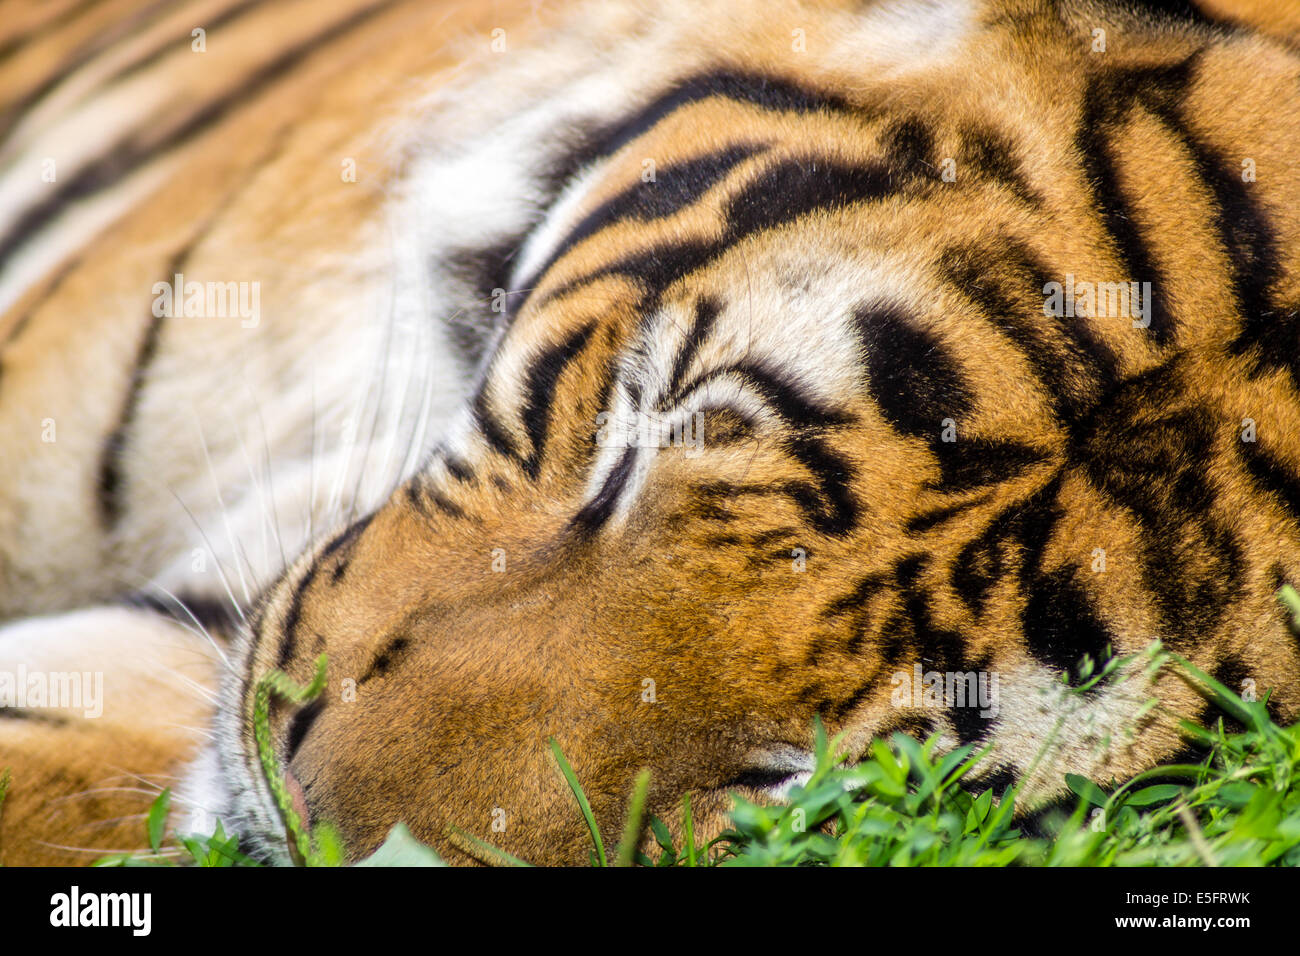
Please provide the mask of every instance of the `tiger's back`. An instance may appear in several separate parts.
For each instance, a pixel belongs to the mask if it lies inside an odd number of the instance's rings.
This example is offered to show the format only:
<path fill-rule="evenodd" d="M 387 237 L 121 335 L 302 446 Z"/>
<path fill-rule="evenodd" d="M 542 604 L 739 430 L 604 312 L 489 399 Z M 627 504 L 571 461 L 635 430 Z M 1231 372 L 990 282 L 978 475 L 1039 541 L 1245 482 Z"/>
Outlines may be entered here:
<path fill-rule="evenodd" d="M 49 115 L 25 102 L 5 150 L 8 189 L 61 146 L 57 178 L 13 208 L 0 294 L 20 287 L 0 359 L 0 445 L 14 464 L 0 486 L 0 606 L 11 618 L 121 600 L 216 612 L 193 622 L 238 632 L 214 727 L 182 790 L 196 810 L 223 818 L 266 858 L 285 858 L 277 812 L 254 760 L 249 715 L 258 677 L 274 666 L 304 681 L 319 653 L 329 657 L 330 690 L 307 716 L 276 712 L 275 745 L 310 816 L 335 821 L 358 855 L 400 818 L 440 847 L 449 823 L 483 834 L 504 809 L 506 848 L 539 859 L 572 859 L 583 838 L 544 741 L 557 736 L 583 777 L 601 820 L 617 820 L 632 776 L 649 766 L 659 809 L 689 790 L 706 825 L 720 827 L 730 791 L 771 796 L 806 771 L 814 716 L 857 753 L 894 728 L 995 745 L 992 784 L 1027 774 L 1038 798 L 1058 792 L 1064 771 L 1122 777 L 1174 755 L 1182 744 L 1167 713 L 1146 711 L 1148 696 L 1189 717 L 1203 712 L 1197 692 L 1172 674 L 1073 692 L 1083 659 L 1141 652 L 1155 638 L 1236 688 L 1259 687 L 1280 719 L 1295 719 L 1299 656 L 1275 591 L 1298 578 L 1300 171 L 1291 157 L 1299 65 L 1284 41 L 1087 3 L 945 3 L 775 7 L 758 22 L 729 3 L 654 10 L 617 5 L 496 22 L 499 11 L 457 13 L 471 52 L 427 43 L 449 14 L 411 4 L 333 5 L 328 23 L 277 7 L 233 6 L 205 52 L 177 47 L 176 24 L 144 20 L 108 57 L 77 126 L 73 92 Z M 23 792 L 23 770 L 65 762 L 43 742 L 13 756 L 21 841 L 51 825 L 49 793 Z M 76 628 L 53 616 L 44 623 L 50 648 L 138 647 L 134 627 Z M 928 699 L 929 676 L 970 678 L 977 706 Z M 194 745 L 139 709 L 167 768 Z M 205 315 L 210 284 L 234 284 L 225 314 Z M 93 760 L 61 789 L 71 796 L 94 785 Z M 198 636 L 176 632 L 197 662 L 212 656 Z M 57 824 L 80 834 L 101 807 Z M 69 727 L 67 765 L 86 749 Z"/>

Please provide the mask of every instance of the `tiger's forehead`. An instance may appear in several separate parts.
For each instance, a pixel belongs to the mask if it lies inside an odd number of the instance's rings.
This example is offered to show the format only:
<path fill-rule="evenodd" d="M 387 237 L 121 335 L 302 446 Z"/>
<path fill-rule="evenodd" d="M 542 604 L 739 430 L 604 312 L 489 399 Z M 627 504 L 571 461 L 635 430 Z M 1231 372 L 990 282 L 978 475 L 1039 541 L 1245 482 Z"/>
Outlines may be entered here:
<path fill-rule="evenodd" d="M 572 286 L 535 309 L 526 306 L 492 361 L 489 382 L 495 397 L 509 405 L 508 391 L 525 381 L 528 364 L 569 329 L 592 325 L 609 328 L 609 360 L 618 387 L 637 408 L 667 408 L 697 380 L 737 363 L 778 367 L 816 399 L 830 403 L 848 401 L 861 382 L 861 341 L 857 315 L 885 303 L 911 314 L 927 310 L 926 271 L 910 252 L 871 245 L 866 228 L 851 232 L 834 214 L 819 216 L 753 237 L 715 256 L 697 251 L 694 267 L 660 294 L 647 295 L 645 285 L 636 276 L 610 275 Z"/>
<path fill-rule="evenodd" d="M 430 158 L 447 175 L 423 195 L 460 210 L 454 217 L 428 205 L 409 218 L 435 232 L 443 248 L 416 242 L 419 270 L 439 255 L 454 268 L 439 275 L 453 328 L 471 318 L 478 346 L 474 403 L 448 442 L 462 451 L 488 433 L 487 443 L 517 449 L 531 445 L 526 419 L 578 351 L 607 368 L 574 380 L 604 412 L 619 406 L 632 415 L 673 398 L 673 379 L 700 377 L 739 362 L 780 364 L 784 375 L 813 400 L 844 403 L 871 383 L 869 350 L 885 356 L 915 345 L 946 367 L 978 354 L 991 360 L 964 369 L 960 403 L 976 425 L 1020 436 L 1033 416 L 1050 422 L 1058 371 L 1033 343 L 1056 334 L 1043 322 L 1045 262 L 1070 261 L 1074 272 L 1104 279 L 1116 270 L 1113 255 L 1093 218 L 1074 235 L 1051 226 L 1062 211 L 1077 212 L 1077 146 L 1069 120 L 1086 85 L 1085 75 L 1063 72 L 1058 83 L 1030 88 L 1008 79 L 1019 57 L 1016 33 L 951 10 L 947 13 L 974 32 L 950 31 L 936 51 L 980 39 L 995 62 L 969 79 L 924 66 L 905 76 L 868 56 L 854 66 L 829 55 L 802 61 L 777 52 L 771 34 L 753 49 L 764 71 L 739 67 L 726 38 L 699 63 L 650 59 L 634 93 L 619 62 L 606 63 L 604 88 L 583 77 L 580 98 L 530 93 L 518 117 L 456 155 Z M 1102 323 L 1094 330 L 1061 330 L 1062 336 L 1096 337 L 1066 351 L 1097 352 L 1125 367 L 1150 363 L 1148 335 L 1124 325 Z M 818 16 L 818 28 L 887 19 L 888 4 Z M 1077 37 L 1059 25 L 1035 54 L 1078 61 Z M 912 338 L 893 349 L 872 322 L 881 315 Z M 461 228 L 493 233 L 490 245 L 453 240 Z M 1032 333 L 1017 340 L 997 323 L 1011 314 Z M 1028 136 L 1018 119 L 1027 108 L 1042 120 Z M 1070 372 L 1066 384 L 1083 394 L 1092 387 Z M 537 148 L 519 150 L 514 135 L 527 135 Z"/>
<path fill-rule="evenodd" d="M 710 189 L 725 191 L 780 159 L 854 158 L 879 147 L 888 123 L 872 123 L 864 104 L 887 101 L 899 82 L 929 76 L 921 86 L 940 87 L 949 64 L 981 29 L 978 2 L 939 0 L 917 8 L 894 1 L 868 4 L 784 4 L 769 17 L 736 20 L 724 4 L 595 5 L 552 36 L 547 50 L 513 49 L 470 83 L 452 83 L 411 114 L 410 129 L 398 137 L 408 158 L 396 187 L 394 231 L 403 237 L 398 286 L 433 286 L 427 298 L 447 303 L 457 345 L 471 371 L 485 359 L 483 326 L 500 328 L 501 311 L 487 304 L 498 290 L 513 315 L 544 273 L 552 275 L 562 252 L 567 270 L 600 260 L 601 248 L 636 250 L 681 228 L 681 213 L 708 218 Z M 818 155 L 798 157 L 800 144 L 815 144 Z M 451 269 L 430 274 L 429 262 L 445 262 Z"/>
<path fill-rule="evenodd" d="M 862 383 L 860 314 L 883 307 L 921 316 L 936 309 L 933 252 L 942 245 L 943 211 L 958 190 L 940 179 L 940 139 L 949 133 L 918 120 L 914 112 L 851 104 L 837 95 L 777 83 L 755 92 L 744 75 L 712 74 L 679 83 L 669 100 L 686 100 L 669 113 L 638 123 L 649 128 L 577 174 L 524 244 L 511 269 L 511 326 L 490 364 L 484 394 L 501 407 L 519 407 L 535 357 L 580 328 L 604 327 L 618 391 L 633 412 L 670 405 L 683 380 L 740 362 L 776 365 L 814 400 L 844 403 Z M 1005 183 L 995 184 L 1013 207 L 1029 189 L 1009 156 Z M 907 232 L 934 231 L 937 242 L 916 244 Z M 951 146 L 958 152 L 969 147 L 958 135 Z"/>
<path fill-rule="evenodd" d="M 511 285 L 520 294 L 543 303 L 576 284 L 606 274 L 639 274 L 653 297 L 691 268 L 689 256 L 706 261 L 757 233 L 790 224 L 808 214 L 878 199 L 886 222 L 891 212 L 888 204 L 918 193 L 918 186 L 939 181 L 948 165 L 953 173 L 942 181 L 954 182 L 957 163 L 980 166 L 971 160 L 997 160 L 1009 189 L 1027 193 L 1013 144 L 992 125 L 937 119 L 915 103 L 903 107 L 845 96 L 838 92 L 723 70 L 690 77 L 677 84 L 637 124 L 650 127 L 633 138 L 630 130 L 616 130 L 608 136 L 617 149 L 577 172 L 523 244 L 511 268 Z M 683 253 L 654 271 L 637 257 L 664 260 L 672 248 Z"/>

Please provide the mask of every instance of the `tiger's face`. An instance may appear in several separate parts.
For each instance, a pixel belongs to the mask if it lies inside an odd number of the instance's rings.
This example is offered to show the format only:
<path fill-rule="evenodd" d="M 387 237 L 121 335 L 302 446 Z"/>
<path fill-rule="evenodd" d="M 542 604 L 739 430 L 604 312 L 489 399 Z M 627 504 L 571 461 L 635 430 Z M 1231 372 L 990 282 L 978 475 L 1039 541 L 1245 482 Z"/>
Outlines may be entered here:
<path fill-rule="evenodd" d="M 514 264 L 504 332 L 457 429 L 387 503 L 301 558 L 262 602 L 239 676 L 229 687 L 222 771 L 231 780 L 233 820 L 263 853 L 284 857 L 284 835 L 256 759 L 250 723 L 257 680 L 272 668 L 306 681 L 319 654 L 329 657 L 329 690 L 316 704 L 273 712 L 274 745 L 305 815 L 337 825 L 354 856 L 373 850 L 397 821 L 453 856 L 448 828 L 461 827 L 536 863 L 584 860 L 587 833 L 547 744 L 553 737 L 575 768 L 603 828 L 617 831 L 635 774 L 651 771 L 651 810 L 671 820 L 683 793 L 692 793 L 697 833 L 720 832 L 733 794 L 767 798 L 809 772 L 815 717 L 854 752 L 889 730 L 941 731 L 952 744 L 999 738 L 998 771 L 1022 773 L 1061 724 L 1060 677 L 1088 657 L 1138 650 L 1177 621 L 1183 633 L 1224 625 L 1199 600 L 1234 560 L 1213 517 L 1165 490 L 1186 486 L 1217 438 L 1196 386 L 1206 366 L 1158 361 L 1159 337 L 1137 320 L 1008 336 L 990 314 L 1031 327 L 1043 321 L 1043 272 L 1026 251 L 1051 182 L 1038 183 L 1019 146 L 987 131 L 871 104 L 756 109 L 719 95 L 658 122 L 575 182 L 524 244 Z M 1099 748 L 1096 732 L 1070 729 L 1048 767 L 1136 768 L 1178 740 L 1148 717 L 1142 747 Z M 913 670 L 970 676 L 994 698 L 928 711 L 897 690 Z M 1163 522 L 1183 550 L 1174 581 L 1096 572 L 1099 549 L 1114 567 L 1151 567 L 1142 546 L 1143 520 Z M 1135 716 L 1146 694 L 1097 691 L 1085 706 L 1112 731 Z M 1125 459 L 1153 455 L 1162 460 L 1137 490 L 1115 476 Z M 975 170 L 960 187 L 932 174 L 952 154 Z M 978 201 L 983 216 L 976 240 L 960 212 Z M 1126 389 L 1121 370 L 1146 362 L 1153 371 Z M 1242 613 L 1270 614 L 1263 590 Z M 1189 702 L 1188 688 L 1169 685 L 1166 700 Z"/>
<path fill-rule="evenodd" d="M 274 667 L 301 678 L 328 654 L 331 693 L 304 711 L 281 708 L 274 726 L 278 750 L 314 819 L 334 821 L 356 853 L 372 849 L 399 819 L 441 848 L 450 824 L 481 833 L 504 810 L 504 848 L 538 861 L 582 860 L 585 831 L 547 745 L 552 736 L 572 762 L 603 825 L 618 827 L 631 781 L 642 767 L 651 770 L 652 806 L 664 815 L 689 790 L 700 832 L 720 830 L 733 791 L 760 796 L 807 772 L 814 714 L 837 727 L 871 710 L 874 725 L 888 709 L 875 695 L 900 657 L 863 631 L 854 589 L 905 556 L 888 542 L 905 519 L 910 480 L 949 420 L 974 411 L 972 389 L 945 360 L 940 334 L 912 328 L 907 316 L 925 307 L 905 293 L 886 298 L 878 277 L 897 265 L 877 215 L 841 209 L 848 194 L 886 196 L 903 165 L 890 127 L 882 144 L 864 136 L 829 171 L 795 139 L 714 150 L 672 128 L 656 130 L 657 143 L 632 143 L 587 190 L 587 201 L 525 250 L 516 284 L 530 290 L 490 362 L 462 427 L 383 508 L 346 528 L 291 570 L 263 603 L 238 687 L 238 746 L 227 769 L 246 776 L 246 809 L 269 847 L 283 848 L 280 823 L 269 811 L 248 727 L 257 677 Z M 636 228 L 645 247 L 620 274 L 592 248 L 612 231 Z M 643 182 L 638 157 L 667 143 L 682 154 Z M 704 196 L 672 196 L 703 177 L 712 184 Z M 665 262 L 664 242 L 686 247 L 678 263 Z"/>
<path fill-rule="evenodd" d="M 459 233 L 434 255 L 412 238 L 421 267 L 487 274 L 442 285 L 471 340 L 490 343 L 459 421 L 382 505 L 311 546 L 258 601 L 218 713 L 219 744 L 198 762 L 209 808 L 268 859 L 291 855 L 256 752 L 253 715 L 258 684 L 274 669 L 305 683 L 325 654 L 329 685 L 313 704 L 271 709 L 271 744 L 301 814 L 338 827 L 353 859 L 372 851 L 396 822 L 457 860 L 456 827 L 535 863 L 584 861 L 587 831 L 551 752 L 552 739 L 571 762 L 605 832 L 618 832 L 636 774 L 650 770 L 649 810 L 671 822 L 689 792 L 697 835 L 721 832 L 734 794 L 770 799 L 811 771 L 815 720 L 853 757 L 891 730 L 940 735 L 944 745 L 994 743 L 983 772 L 989 785 L 1021 778 L 1027 801 L 1059 793 L 1064 772 L 1122 778 L 1174 753 L 1182 744 L 1168 715 L 1199 713 L 1196 691 L 1172 676 L 1074 691 L 1089 660 L 1139 652 L 1157 638 L 1224 680 L 1249 673 L 1281 716 L 1294 712 L 1299 661 L 1274 591 L 1296 575 L 1297 529 L 1273 492 L 1300 412 L 1289 366 L 1248 317 L 1266 295 L 1240 265 L 1294 257 L 1300 225 L 1284 214 L 1276 179 L 1245 190 L 1231 179 L 1233 136 L 1251 142 L 1262 169 L 1287 147 L 1261 130 L 1293 69 L 1276 61 L 1271 91 L 1241 86 L 1230 51 L 1157 30 L 1105 60 L 1088 58 L 1089 19 L 1036 8 L 1020 28 L 995 18 L 960 37 L 936 14 L 934 58 L 890 58 L 885 7 L 867 32 L 844 35 L 890 67 L 868 77 L 848 54 L 792 64 L 780 30 L 764 40 L 773 69 L 742 69 L 725 57 L 614 77 L 633 90 L 611 108 L 579 80 L 566 96 L 598 100 L 585 127 L 541 97 L 509 124 L 517 148 L 450 150 L 432 191 L 445 206 L 484 168 L 506 178 L 430 228 Z M 1053 312 L 1052 285 L 1137 283 L 1125 311 Z M 1273 247 L 1225 253 L 1241 237 L 1206 233 L 1224 210 L 1274 226 Z M 577 160 L 516 154 L 567 122 Z M 933 679 L 966 695 L 934 704 L 919 691 Z M 1150 204 L 1172 175 L 1184 201 Z M 1265 442 L 1238 441 L 1244 408 Z M 1286 298 L 1290 273 L 1276 267 L 1271 295 Z M 418 236 L 420 215 L 399 220 Z"/>
<path fill-rule="evenodd" d="M 886 530 L 888 488 L 902 477 L 890 460 L 903 445 L 870 409 L 860 358 L 863 335 L 889 336 L 899 330 L 891 307 L 869 302 L 846 314 L 831 302 L 870 266 L 861 260 L 831 264 L 817 229 L 810 223 L 725 252 L 712 267 L 648 304 L 617 279 L 547 299 L 548 281 L 524 305 L 494 357 L 465 427 L 379 511 L 348 527 L 280 581 L 261 610 L 240 691 L 240 769 L 257 778 L 247 725 L 256 678 L 273 666 L 302 677 L 321 653 L 328 654 L 331 690 L 354 681 L 355 700 L 345 703 L 335 693 L 305 713 L 281 712 L 275 727 L 281 754 L 315 819 L 335 821 L 358 853 L 372 849 L 398 819 L 441 848 L 449 824 L 481 833 L 504 810 L 504 848 L 537 861 L 582 860 L 586 833 L 546 742 L 553 736 L 577 771 L 603 825 L 617 828 L 632 778 L 649 767 L 655 808 L 667 818 L 680 795 L 691 790 L 699 832 L 718 832 L 735 789 L 756 796 L 808 770 L 812 717 L 824 703 L 878 683 L 885 660 L 854 633 L 853 616 L 829 612 L 821 588 L 833 574 L 848 593 Z M 778 335 L 753 323 L 754 310 L 782 317 Z M 809 667 L 808 640 L 825 642 L 827 658 Z M 835 284 L 819 294 L 810 267 Z M 843 312 L 841 329 L 825 326 L 831 311 Z M 852 671 L 837 665 L 847 654 L 861 661 Z M 262 817 L 273 845 L 279 823 Z"/>

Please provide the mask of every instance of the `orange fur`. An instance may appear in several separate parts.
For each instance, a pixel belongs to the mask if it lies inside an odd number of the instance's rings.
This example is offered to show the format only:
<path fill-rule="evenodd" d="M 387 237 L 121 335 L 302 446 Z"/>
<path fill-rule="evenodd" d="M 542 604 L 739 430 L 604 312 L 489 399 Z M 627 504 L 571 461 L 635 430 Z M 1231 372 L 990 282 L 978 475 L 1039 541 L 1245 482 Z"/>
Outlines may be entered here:
<path fill-rule="evenodd" d="M 278 707 L 272 724 L 280 756 L 304 789 L 312 818 L 337 824 L 354 858 L 374 849 L 397 820 L 459 862 L 469 858 L 447 831 L 456 825 L 534 862 L 582 862 L 586 835 L 546 743 L 554 736 L 575 767 L 604 829 L 617 832 L 636 772 L 651 769 L 650 810 L 670 819 L 690 791 L 701 835 L 722 830 L 731 791 L 764 796 L 745 780 L 775 747 L 807 748 L 816 716 L 856 755 L 895 728 L 963 738 L 959 721 L 891 703 L 891 675 L 913 667 L 996 671 L 1013 695 L 990 767 L 1029 773 L 1031 799 L 1059 794 L 1064 771 L 1119 778 L 1171 757 L 1182 745 L 1170 715 L 1204 713 L 1197 691 L 1171 673 L 1078 715 L 1043 762 L 1035 761 L 1064 703 L 1039 693 L 1080 656 L 1038 638 L 1071 616 L 1098 623 L 1117 653 L 1138 653 L 1156 636 L 1206 670 L 1255 682 L 1284 721 L 1299 711 L 1300 651 L 1274 595 L 1282 581 L 1300 582 L 1300 525 L 1286 491 L 1300 486 L 1300 400 L 1293 353 L 1300 288 L 1300 170 L 1293 158 L 1300 58 L 1263 34 L 1172 27 L 1092 3 L 979 3 L 968 35 L 910 58 L 845 40 L 874 4 L 784 3 L 758 18 L 742 3 L 676 7 L 674 60 L 645 67 L 667 79 L 730 67 L 842 98 L 850 108 L 796 114 L 714 97 L 683 105 L 617 151 L 588 184 L 578 216 L 635 187 L 650 156 L 662 170 L 738 142 L 763 146 L 671 216 L 618 221 L 565 250 L 526 294 L 483 384 L 479 422 L 460 460 L 443 449 L 361 522 L 339 520 L 254 601 L 226 712 L 238 721 L 241 758 L 252 767 L 250 714 L 256 679 L 273 667 L 306 681 L 320 653 L 330 660 L 325 704 L 296 749 L 288 745 L 295 713 Z M 115 600 L 191 546 L 159 488 L 197 489 L 208 479 L 175 449 L 197 419 L 212 457 L 235 456 L 228 369 L 242 368 L 268 396 L 302 381 L 309 344 L 330 338 L 378 287 L 363 251 L 391 239 L 375 222 L 418 157 L 390 148 L 418 123 L 426 94 L 461 63 L 491 76 L 485 37 L 505 23 L 511 48 L 588 47 L 655 30 L 658 14 L 633 3 L 579 16 L 516 5 L 394 3 L 342 31 L 201 133 L 143 165 L 150 188 L 0 318 L 0 518 L 0 614 L 12 618 Z M 840 262 L 895 279 L 895 301 L 862 304 L 864 368 L 906 329 L 960 365 L 954 427 L 963 459 L 898 419 L 905 398 L 827 375 L 804 425 L 706 408 L 704 455 L 658 454 L 632 504 L 591 532 L 581 526 L 614 357 L 637 353 L 651 312 L 687 322 L 704 299 L 747 319 L 754 340 L 704 343 L 699 368 L 738 363 L 782 331 Z M 118 768 L 161 780 L 192 755 L 192 742 L 132 705 L 106 725 L 0 727 L 0 765 L 15 765 L 14 793 L 0 818 L 0 862 L 62 862 L 44 843 L 121 848 L 142 835 L 137 821 L 93 826 L 143 809 L 136 795 L 113 805 L 75 799 Z M 267 322 L 253 330 L 173 323 L 161 329 L 121 466 L 123 521 L 108 534 L 96 513 L 103 454 L 150 326 L 150 283 L 182 267 L 195 275 L 260 275 Z M 873 169 L 884 155 L 890 191 L 869 201 L 828 206 L 726 243 L 648 296 L 644 274 L 607 269 L 621 258 L 720 239 L 745 185 L 784 163 Z M 179 47 L 155 68 L 177 93 L 141 107 L 175 123 L 324 21 L 366 5 L 313 2 L 259 10 L 206 62 Z M 1163 340 L 1122 320 L 1047 320 L 1041 279 L 1137 280 L 1090 176 L 1101 169 L 1125 201 L 1175 324 Z M 1215 224 L 1223 177 L 1242 184 L 1271 231 L 1273 326 L 1241 308 L 1240 286 L 1265 266 L 1234 261 Z M 0 88 L 0 110 L 55 74 L 82 34 L 70 25 L 38 41 Z M 581 342 L 556 367 L 539 440 L 521 369 L 567 341 Z M 1282 38 L 1295 36 L 1292 19 L 1263 20 L 1256 4 L 1238 19 Z M 474 128 L 474 104 L 460 104 L 444 118 L 451 137 Z M 267 442 L 301 450 L 302 410 Z M 153 697 L 155 704 L 200 721 L 207 707 Z M 340 189 L 341 157 L 357 158 L 361 179 Z M 61 422 L 58 443 L 38 445 L 39 420 Z M 1138 717 L 1146 696 L 1158 696 L 1167 710 Z M 1260 436 L 1248 449 L 1239 438 L 1246 417 Z M 804 31 L 808 52 L 792 50 L 791 24 Z M 1063 368 L 1053 390 L 1037 363 Z"/>

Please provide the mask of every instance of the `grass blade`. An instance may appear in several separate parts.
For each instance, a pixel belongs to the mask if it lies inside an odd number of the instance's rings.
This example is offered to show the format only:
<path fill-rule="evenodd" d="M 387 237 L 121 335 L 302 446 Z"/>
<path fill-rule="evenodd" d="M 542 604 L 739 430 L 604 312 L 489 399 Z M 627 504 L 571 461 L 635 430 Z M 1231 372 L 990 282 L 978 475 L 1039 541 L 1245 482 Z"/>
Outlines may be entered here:
<path fill-rule="evenodd" d="M 688 790 L 683 797 L 683 839 L 687 856 L 687 866 L 692 867 L 697 867 L 693 826 L 693 820 L 690 801 L 690 794 Z"/>
<path fill-rule="evenodd" d="M 549 743 L 560 769 L 573 793 L 588 827 L 594 846 L 599 866 L 606 867 L 608 864 L 602 839 L 588 800 L 575 774 L 554 738 L 550 738 Z"/>
<path fill-rule="evenodd" d="M 617 851 L 616 866 L 627 867 L 632 865 L 642 829 L 642 822 L 650 778 L 650 770 L 643 770 L 635 780 L 627 818 L 622 838 Z"/>
<path fill-rule="evenodd" d="M 467 851 L 476 850 L 493 858 L 498 862 L 514 867 L 533 867 L 531 864 L 497 847 L 458 827 L 450 826 L 448 832 L 459 840 L 469 844 L 472 849 Z M 482 855 L 477 858 L 482 859 Z"/>

